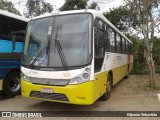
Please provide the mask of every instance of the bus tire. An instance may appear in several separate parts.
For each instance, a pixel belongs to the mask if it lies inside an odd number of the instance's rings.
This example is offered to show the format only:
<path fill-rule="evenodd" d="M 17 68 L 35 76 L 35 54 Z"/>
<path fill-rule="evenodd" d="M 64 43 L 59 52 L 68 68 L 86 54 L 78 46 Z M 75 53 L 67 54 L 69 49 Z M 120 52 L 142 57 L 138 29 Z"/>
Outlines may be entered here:
<path fill-rule="evenodd" d="M 4 79 L 3 90 L 3 94 L 6 96 L 15 96 L 20 94 L 21 93 L 20 84 L 20 73 L 15 71 L 11 72 L 6 76 L 6 78 Z"/>
<path fill-rule="evenodd" d="M 112 87 L 112 78 L 111 74 L 108 74 L 108 76 L 106 82 L 106 92 L 100 97 L 100 101 L 101 100 L 105 101 L 109 99 L 111 93 Z"/>
<path fill-rule="evenodd" d="M 127 69 L 127 75 L 126 73 L 125 79 L 128 79 L 129 77 L 129 65 Z"/>

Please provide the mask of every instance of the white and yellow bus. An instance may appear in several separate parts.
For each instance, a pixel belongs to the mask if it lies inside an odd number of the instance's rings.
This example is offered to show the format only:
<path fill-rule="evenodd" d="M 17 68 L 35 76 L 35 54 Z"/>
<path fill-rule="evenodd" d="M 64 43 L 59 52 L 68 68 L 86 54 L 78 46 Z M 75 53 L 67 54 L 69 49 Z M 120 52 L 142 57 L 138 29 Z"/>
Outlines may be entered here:
<path fill-rule="evenodd" d="M 94 103 L 99 97 L 103 100 L 107 100 L 110 95 L 112 87 L 113 86 L 126 76 L 127 78 L 132 68 L 133 64 L 132 46 L 132 42 L 125 36 L 98 11 L 92 10 L 77 10 L 71 11 L 62 12 L 52 15 L 46 15 L 35 18 L 30 21 L 28 25 L 25 44 L 24 51 L 22 59 L 21 74 L 21 89 L 23 97 L 28 97 L 46 100 L 48 101 L 59 102 L 74 104 L 88 105 Z"/>

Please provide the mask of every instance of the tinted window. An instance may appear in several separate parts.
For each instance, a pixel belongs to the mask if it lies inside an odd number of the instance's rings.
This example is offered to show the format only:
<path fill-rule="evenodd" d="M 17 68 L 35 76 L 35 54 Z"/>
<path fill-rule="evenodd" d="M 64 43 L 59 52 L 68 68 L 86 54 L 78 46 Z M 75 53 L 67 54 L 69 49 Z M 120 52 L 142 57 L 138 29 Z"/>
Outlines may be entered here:
<path fill-rule="evenodd" d="M 129 43 L 130 42 L 126 41 L 126 53 L 129 53 Z"/>
<path fill-rule="evenodd" d="M 119 34 L 116 34 L 116 46 L 117 52 L 121 52 L 121 38 Z"/>
<path fill-rule="evenodd" d="M 23 43 L 21 42 L 15 42 L 15 50 L 12 50 L 12 41 L 8 40 L 1 40 L 0 38 L 0 47 L 1 45 L 0 49 L 0 53 L 12 53 L 13 52 L 18 53 L 22 52 Z"/>
<path fill-rule="evenodd" d="M 104 48 L 105 44 L 104 46 L 105 36 L 104 24 L 103 21 L 99 20 L 98 21 L 98 26 L 95 26 L 95 45 L 96 43 L 95 50 L 96 56 L 101 57 L 105 56 L 104 55 L 104 51 L 105 52 Z"/>
<path fill-rule="evenodd" d="M 108 38 L 110 42 L 110 51 L 113 51 L 114 53 L 115 49 L 115 32 L 110 28 L 109 27 L 107 31 L 108 33 Z"/>
<path fill-rule="evenodd" d="M 105 25 L 105 51 L 107 51 L 108 53 L 110 45 L 110 41 L 108 37 L 108 33 L 107 28 L 109 26 Z"/>
<path fill-rule="evenodd" d="M 106 34 L 105 29 L 104 22 L 102 20 L 96 19 L 95 24 L 96 24 L 95 27 L 95 68 L 94 68 L 96 72 L 100 71 L 101 70 L 104 58 L 105 48 L 105 32 Z"/>
<path fill-rule="evenodd" d="M 123 53 L 126 53 L 126 43 L 124 38 L 122 38 L 122 47 Z"/>

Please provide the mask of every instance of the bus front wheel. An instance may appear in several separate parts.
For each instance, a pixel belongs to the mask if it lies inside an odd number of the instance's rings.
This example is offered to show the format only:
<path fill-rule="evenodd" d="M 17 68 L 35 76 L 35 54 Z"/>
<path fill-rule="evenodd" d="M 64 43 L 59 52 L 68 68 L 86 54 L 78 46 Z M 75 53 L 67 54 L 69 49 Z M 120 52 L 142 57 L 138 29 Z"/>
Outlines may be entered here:
<path fill-rule="evenodd" d="M 20 94 L 20 73 L 18 72 L 12 72 L 8 74 L 4 80 L 3 88 L 3 92 L 5 96 L 15 96 Z"/>
<path fill-rule="evenodd" d="M 99 99 L 104 101 L 109 99 L 111 93 L 112 87 L 112 78 L 111 74 L 108 74 L 108 76 L 106 82 L 106 92 L 100 97 L 101 98 Z"/>

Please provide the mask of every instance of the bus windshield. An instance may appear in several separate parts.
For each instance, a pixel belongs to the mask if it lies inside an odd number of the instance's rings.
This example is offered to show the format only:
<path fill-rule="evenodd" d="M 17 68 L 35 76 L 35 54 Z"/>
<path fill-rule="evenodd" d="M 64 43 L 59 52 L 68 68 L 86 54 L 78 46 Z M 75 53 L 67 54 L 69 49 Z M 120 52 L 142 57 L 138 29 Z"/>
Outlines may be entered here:
<path fill-rule="evenodd" d="M 67 15 L 48 17 L 42 18 L 30 21 L 28 25 L 25 43 L 24 51 L 22 59 L 22 65 L 31 65 L 39 67 L 63 67 L 72 67 L 86 65 L 91 62 L 91 40 L 92 34 L 91 36 L 92 30 L 91 28 L 92 24 L 92 19 L 91 14 L 69 14 L 71 15 Z"/>

